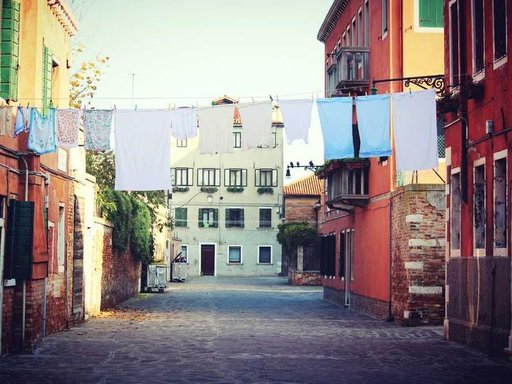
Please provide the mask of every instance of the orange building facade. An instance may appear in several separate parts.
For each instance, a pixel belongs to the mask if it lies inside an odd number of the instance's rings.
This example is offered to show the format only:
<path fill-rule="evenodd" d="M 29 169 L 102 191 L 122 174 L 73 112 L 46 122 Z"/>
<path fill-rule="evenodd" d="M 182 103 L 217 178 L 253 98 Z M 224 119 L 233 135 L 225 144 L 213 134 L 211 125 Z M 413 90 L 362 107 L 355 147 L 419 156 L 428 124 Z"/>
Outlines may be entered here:
<path fill-rule="evenodd" d="M 437 170 L 418 172 L 414 174 L 396 172 L 394 155 L 389 157 L 362 159 L 342 159 L 327 161 L 316 173 L 325 183 L 320 214 L 320 233 L 322 237 L 322 271 L 325 298 L 380 319 L 395 319 L 412 324 L 441 323 L 444 316 L 444 266 L 442 262 L 444 251 L 444 181 L 440 175 L 444 173 L 443 158 Z M 431 83 L 404 86 L 404 81 L 394 80 L 409 77 L 421 77 L 443 74 L 443 40 L 442 1 L 409 1 L 335 0 L 324 20 L 317 37 L 325 46 L 325 97 L 366 95 L 372 93 L 393 93 L 411 89 L 430 87 Z M 357 121 L 354 113 L 353 132 L 357 133 Z M 359 145 L 357 137 L 353 144 L 357 155 Z"/>

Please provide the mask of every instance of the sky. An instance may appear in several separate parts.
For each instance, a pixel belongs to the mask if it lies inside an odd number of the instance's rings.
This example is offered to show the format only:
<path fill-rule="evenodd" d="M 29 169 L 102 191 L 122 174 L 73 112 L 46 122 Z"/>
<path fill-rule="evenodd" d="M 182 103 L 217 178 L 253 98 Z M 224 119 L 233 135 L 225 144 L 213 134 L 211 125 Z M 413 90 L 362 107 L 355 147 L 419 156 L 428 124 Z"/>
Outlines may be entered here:
<path fill-rule="evenodd" d="M 73 59 L 75 67 L 102 54 L 110 59 L 92 104 L 98 108 L 160 108 L 209 105 L 213 99 L 226 95 L 243 102 L 273 99 L 308 98 L 323 97 L 324 79 L 323 44 L 315 38 L 333 0 L 187 0 L 71 0 L 79 26 L 79 31 L 72 43 L 85 45 L 84 54 Z M 286 165 L 291 161 L 306 164 L 311 160 L 316 164 L 323 164 L 323 145 L 316 110 L 314 110 L 309 145 L 297 141 L 285 147 L 284 159 Z M 290 181 L 308 174 L 294 169 Z"/>

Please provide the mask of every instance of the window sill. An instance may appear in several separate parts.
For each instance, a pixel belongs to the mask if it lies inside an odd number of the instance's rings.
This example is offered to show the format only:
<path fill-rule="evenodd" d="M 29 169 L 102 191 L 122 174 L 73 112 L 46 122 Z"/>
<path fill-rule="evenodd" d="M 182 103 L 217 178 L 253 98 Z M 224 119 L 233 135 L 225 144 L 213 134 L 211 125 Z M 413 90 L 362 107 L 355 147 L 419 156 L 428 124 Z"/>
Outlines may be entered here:
<path fill-rule="evenodd" d="M 472 78 L 474 83 L 475 83 L 479 82 L 485 78 L 485 70 L 483 69 L 477 72 L 473 73 Z"/>
<path fill-rule="evenodd" d="M 258 262 L 257 265 L 273 265 L 273 263 L 272 262 L 268 263 L 264 263 Z"/>
<path fill-rule="evenodd" d="M 226 265 L 230 266 L 239 265 L 243 265 L 243 263 L 241 262 L 227 262 Z"/>
<path fill-rule="evenodd" d="M 495 70 L 502 66 L 506 63 L 507 63 L 508 59 L 508 54 L 505 54 L 504 56 L 498 59 L 493 62 L 493 69 Z"/>
<path fill-rule="evenodd" d="M 496 256 L 501 256 L 508 257 L 508 249 L 506 248 L 494 248 L 493 251 L 493 255 Z"/>
<path fill-rule="evenodd" d="M 274 228 L 270 226 L 266 227 L 266 226 L 264 227 L 260 226 L 256 228 L 259 230 L 269 230 L 274 229 Z"/>

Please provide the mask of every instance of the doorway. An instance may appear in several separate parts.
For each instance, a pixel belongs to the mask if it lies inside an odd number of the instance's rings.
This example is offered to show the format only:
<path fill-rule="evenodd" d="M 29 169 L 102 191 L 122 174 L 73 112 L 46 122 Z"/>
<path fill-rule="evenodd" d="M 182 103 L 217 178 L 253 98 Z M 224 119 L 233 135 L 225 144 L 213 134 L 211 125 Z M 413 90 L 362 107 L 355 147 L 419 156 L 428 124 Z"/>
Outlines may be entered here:
<path fill-rule="evenodd" d="M 201 264 L 201 276 L 215 276 L 215 244 L 200 244 Z"/>

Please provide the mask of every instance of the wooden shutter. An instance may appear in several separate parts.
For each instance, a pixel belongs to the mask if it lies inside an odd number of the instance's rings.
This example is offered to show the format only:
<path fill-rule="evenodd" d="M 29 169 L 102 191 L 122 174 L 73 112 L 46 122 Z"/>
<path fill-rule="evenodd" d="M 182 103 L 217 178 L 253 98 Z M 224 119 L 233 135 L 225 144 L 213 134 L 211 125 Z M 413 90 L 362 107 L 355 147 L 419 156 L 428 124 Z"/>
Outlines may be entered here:
<path fill-rule="evenodd" d="M 276 187 L 278 183 L 278 174 L 277 169 L 272 169 L 272 187 Z"/>
<path fill-rule="evenodd" d="M 444 25 L 443 20 L 443 0 L 419 0 L 419 27 L 441 27 Z"/>
<path fill-rule="evenodd" d="M 51 79 L 52 75 L 52 64 L 53 62 L 51 50 L 47 47 L 43 45 L 43 62 L 42 85 L 42 109 L 43 115 L 47 114 L 50 107 L 51 101 L 52 83 Z"/>
<path fill-rule="evenodd" d="M 13 0 L 2 0 L 1 39 L 0 72 L 0 97 L 9 100 L 17 100 L 18 94 L 18 75 L 19 53 L 19 35 L 20 13 L 20 2 Z"/>
<path fill-rule="evenodd" d="M 242 169 L 241 172 L 241 180 L 242 184 L 241 185 L 242 187 L 246 187 L 247 185 L 247 169 Z"/>
<path fill-rule="evenodd" d="M 203 220 L 203 214 L 204 208 L 200 208 L 198 211 L 198 227 L 204 227 Z"/>
<path fill-rule="evenodd" d="M 24 201 L 10 200 L 8 216 L 6 252 L 6 263 L 5 278 L 13 278 L 25 280 L 30 279 L 31 275 L 32 265 L 33 226 L 34 224 L 34 202 L 28 201 Z"/>
<path fill-rule="evenodd" d="M 212 209 L 213 213 L 213 223 L 212 227 L 218 227 L 218 209 Z"/>
<path fill-rule="evenodd" d="M 225 211 L 225 227 L 227 228 L 232 227 L 231 210 L 230 208 L 226 208 Z"/>

